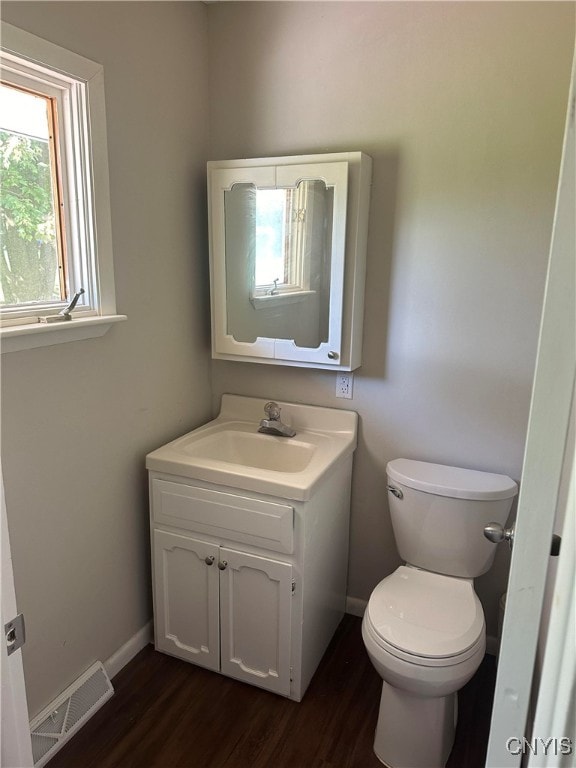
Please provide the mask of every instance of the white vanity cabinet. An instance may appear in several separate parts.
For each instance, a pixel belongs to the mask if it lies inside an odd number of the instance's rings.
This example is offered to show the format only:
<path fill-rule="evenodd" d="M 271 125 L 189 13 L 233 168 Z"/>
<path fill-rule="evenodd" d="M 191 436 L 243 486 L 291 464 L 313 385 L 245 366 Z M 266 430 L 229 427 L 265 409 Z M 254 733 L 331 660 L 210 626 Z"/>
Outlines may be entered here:
<path fill-rule="evenodd" d="M 345 611 L 348 555 L 351 473 L 357 430 L 356 412 L 284 402 L 277 403 L 286 425 L 291 424 L 296 434 L 291 439 L 257 431 L 267 400 L 224 394 L 219 417 L 148 454 L 154 616 L 156 649 L 209 669 L 300 701 Z"/>
<path fill-rule="evenodd" d="M 349 493 L 352 457 L 348 456 L 336 464 L 330 478 L 311 499 L 304 501 L 278 499 L 260 494 L 245 494 L 231 488 L 150 471 L 151 523 L 155 638 L 155 649 L 299 701 L 300 700 L 345 610 L 349 515 Z"/>
<path fill-rule="evenodd" d="M 288 696 L 290 692 L 290 642 L 292 587 L 292 564 L 223 547 L 218 544 L 160 530 L 155 530 L 153 548 L 155 578 L 156 632 L 156 645 L 158 649 L 205 667 Z"/>

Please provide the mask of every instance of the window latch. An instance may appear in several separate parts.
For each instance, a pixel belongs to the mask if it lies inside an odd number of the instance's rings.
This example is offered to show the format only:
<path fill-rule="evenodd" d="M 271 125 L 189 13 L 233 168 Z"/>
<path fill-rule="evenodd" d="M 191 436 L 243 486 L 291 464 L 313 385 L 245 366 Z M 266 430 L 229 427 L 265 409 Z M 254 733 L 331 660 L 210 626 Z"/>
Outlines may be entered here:
<path fill-rule="evenodd" d="M 66 307 L 62 309 L 58 315 L 52 315 L 40 317 L 39 319 L 41 323 L 52 323 L 65 321 L 69 321 L 72 319 L 71 312 L 76 306 L 81 295 L 85 293 L 85 289 L 80 288 Z"/>
<path fill-rule="evenodd" d="M 64 320 L 71 320 L 71 311 L 75 308 L 78 301 L 81 295 L 85 293 L 84 289 L 80 287 L 80 289 L 74 296 L 70 302 L 59 314 Z"/>

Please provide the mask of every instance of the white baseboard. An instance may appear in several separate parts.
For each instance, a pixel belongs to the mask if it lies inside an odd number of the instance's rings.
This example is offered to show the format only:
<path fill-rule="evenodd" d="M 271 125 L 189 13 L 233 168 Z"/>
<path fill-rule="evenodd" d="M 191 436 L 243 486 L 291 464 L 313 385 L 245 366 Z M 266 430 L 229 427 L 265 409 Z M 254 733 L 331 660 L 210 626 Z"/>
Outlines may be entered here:
<path fill-rule="evenodd" d="M 104 662 L 104 667 L 108 675 L 111 679 L 129 662 L 133 659 L 136 654 L 144 648 L 152 641 L 153 635 L 153 624 L 151 620 L 143 627 L 135 633 L 132 637 Z"/>
<path fill-rule="evenodd" d="M 346 613 L 359 617 L 363 617 L 368 601 L 358 598 L 347 596 L 346 601 L 346 607 L 345 609 Z"/>

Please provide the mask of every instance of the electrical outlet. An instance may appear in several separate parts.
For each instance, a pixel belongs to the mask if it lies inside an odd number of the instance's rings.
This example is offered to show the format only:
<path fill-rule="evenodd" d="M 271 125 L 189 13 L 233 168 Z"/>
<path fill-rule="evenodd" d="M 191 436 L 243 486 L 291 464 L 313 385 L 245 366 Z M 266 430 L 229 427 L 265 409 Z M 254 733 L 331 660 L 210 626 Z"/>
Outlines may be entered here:
<path fill-rule="evenodd" d="M 353 381 L 353 373 L 343 373 L 341 374 L 337 374 L 336 379 L 336 397 L 348 399 L 352 399 Z"/>

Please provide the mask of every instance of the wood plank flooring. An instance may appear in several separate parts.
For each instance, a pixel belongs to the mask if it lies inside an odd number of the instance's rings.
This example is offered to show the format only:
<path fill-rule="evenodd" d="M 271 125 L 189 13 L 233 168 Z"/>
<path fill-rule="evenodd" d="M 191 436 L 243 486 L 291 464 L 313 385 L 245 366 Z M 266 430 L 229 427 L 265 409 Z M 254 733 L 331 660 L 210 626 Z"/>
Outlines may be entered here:
<path fill-rule="evenodd" d="M 361 638 L 361 619 L 347 615 L 343 620 L 302 702 L 297 703 L 156 652 L 149 645 L 112 680 L 116 693 L 84 727 L 48 764 L 48 768 L 382 768 L 372 750 L 373 738 L 378 712 L 381 680 L 369 662 Z M 461 692 L 459 700 L 460 717 L 455 746 L 447 768 L 483 768 L 495 677 L 494 660 L 487 656 L 477 674 Z"/>

